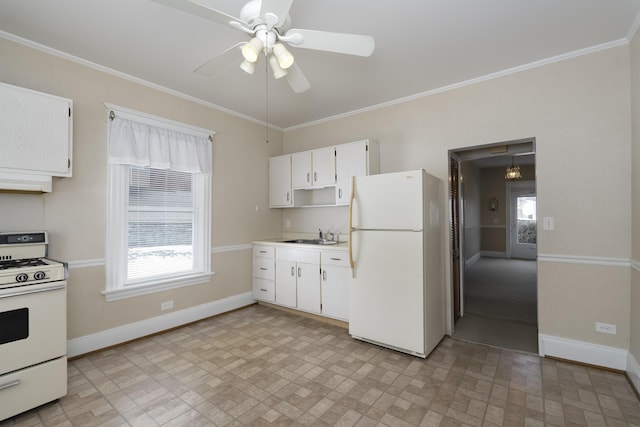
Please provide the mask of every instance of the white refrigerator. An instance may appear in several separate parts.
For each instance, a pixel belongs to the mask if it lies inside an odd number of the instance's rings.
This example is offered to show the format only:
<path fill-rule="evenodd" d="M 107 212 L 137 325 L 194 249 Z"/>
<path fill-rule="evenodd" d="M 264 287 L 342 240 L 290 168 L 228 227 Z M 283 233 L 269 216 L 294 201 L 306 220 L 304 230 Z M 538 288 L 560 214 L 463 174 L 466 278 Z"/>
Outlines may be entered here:
<path fill-rule="evenodd" d="M 444 246 L 443 242 L 446 217 L 444 209 L 444 182 L 422 170 L 354 177 L 349 210 L 349 252 L 351 272 L 349 287 L 349 333 L 355 338 L 424 358 L 431 352 L 444 336 L 445 320 Z"/>

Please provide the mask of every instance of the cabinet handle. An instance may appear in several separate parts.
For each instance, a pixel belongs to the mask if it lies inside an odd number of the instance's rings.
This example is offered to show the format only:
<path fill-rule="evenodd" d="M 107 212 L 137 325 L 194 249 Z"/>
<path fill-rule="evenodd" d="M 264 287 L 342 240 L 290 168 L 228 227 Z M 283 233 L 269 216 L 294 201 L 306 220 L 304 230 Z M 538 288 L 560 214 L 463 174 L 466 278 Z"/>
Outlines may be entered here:
<path fill-rule="evenodd" d="M 310 174 L 308 171 L 307 176 L 307 182 L 310 182 Z"/>
<path fill-rule="evenodd" d="M 338 198 L 341 199 L 342 199 L 342 191 L 341 187 L 338 191 Z"/>
<path fill-rule="evenodd" d="M 298 277 L 301 277 L 301 269 L 302 268 L 298 267 Z"/>
<path fill-rule="evenodd" d="M 267 292 L 267 289 L 261 288 L 260 291 Z"/>
<path fill-rule="evenodd" d="M 342 259 L 340 258 L 331 257 L 330 259 L 335 261 L 339 261 Z"/>
<path fill-rule="evenodd" d="M 350 269 L 354 270 L 355 264 L 353 257 L 352 246 L 352 233 L 353 235 L 352 221 L 353 217 L 352 212 L 355 196 L 355 178 L 353 175 L 351 178 L 351 188 L 349 208 L 348 219 L 348 223 L 349 245 L 348 249 Z"/>
<path fill-rule="evenodd" d="M 17 380 L 14 380 L 4 384 L 0 384 L 0 390 L 7 389 L 11 387 L 19 385 L 21 381 L 19 379 L 15 379 Z"/>
<path fill-rule="evenodd" d="M 260 270 L 267 271 L 268 269 L 264 267 L 260 267 Z"/>
<path fill-rule="evenodd" d="M 286 194 L 286 201 L 289 202 L 290 200 L 290 194 L 288 191 Z"/>
<path fill-rule="evenodd" d="M 326 281 L 327 279 L 326 269 L 325 271 L 324 269 L 322 275 L 323 281 Z"/>
<path fill-rule="evenodd" d="M 266 254 L 268 252 L 265 250 L 261 250 L 258 252 Z"/>
<path fill-rule="evenodd" d="M 314 172 L 314 182 L 317 182 L 317 172 Z"/>
<path fill-rule="evenodd" d="M 291 268 L 291 276 L 295 276 L 295 271 L 293 265 Z"/>

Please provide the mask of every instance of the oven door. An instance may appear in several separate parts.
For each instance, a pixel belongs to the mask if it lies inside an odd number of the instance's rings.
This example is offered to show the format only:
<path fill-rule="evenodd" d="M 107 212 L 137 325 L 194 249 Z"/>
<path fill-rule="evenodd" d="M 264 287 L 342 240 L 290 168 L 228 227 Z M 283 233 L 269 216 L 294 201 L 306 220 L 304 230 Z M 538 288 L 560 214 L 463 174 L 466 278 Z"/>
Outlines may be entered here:
<path fill-rule="evenodd" d="M 10 289 L 3 289 L 0 293 L 0 352 L 2 356 L 0 363 L 0 375 L 6 373 L 60 357 L 66 355 L 66 280 Z"/>

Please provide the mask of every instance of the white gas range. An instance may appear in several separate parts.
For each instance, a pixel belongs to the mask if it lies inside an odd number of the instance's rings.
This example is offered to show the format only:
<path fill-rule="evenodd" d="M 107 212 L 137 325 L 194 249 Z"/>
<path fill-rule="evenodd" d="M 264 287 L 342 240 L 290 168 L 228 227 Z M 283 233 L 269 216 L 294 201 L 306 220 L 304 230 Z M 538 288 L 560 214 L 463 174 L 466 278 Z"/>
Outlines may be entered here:
<path fill-rule="evenodd" d="M 67 392 L 66 322 L 66 303 L 67 265 L 47 258 L 48 237 L 46 232 L 27 232 L 23 233 L 0 233 L 0 403 L 0 421 L 64 396 Z"/>

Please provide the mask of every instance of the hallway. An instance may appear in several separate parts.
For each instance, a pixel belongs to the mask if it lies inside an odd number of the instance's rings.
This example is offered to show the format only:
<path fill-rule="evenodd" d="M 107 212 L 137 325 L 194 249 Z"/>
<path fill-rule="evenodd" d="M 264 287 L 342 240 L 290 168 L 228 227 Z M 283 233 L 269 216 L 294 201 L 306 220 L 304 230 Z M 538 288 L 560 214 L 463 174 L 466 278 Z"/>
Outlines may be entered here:
<path fill-rule="evenodd" d="M 464 315 L 456 322 L 453 337 L 473 342 L 538 354 L 537 329 L 537 264 L 535 260 L 528 260 L 493 258 L 482 258 L 466 270 L 464 278 Z"/>

